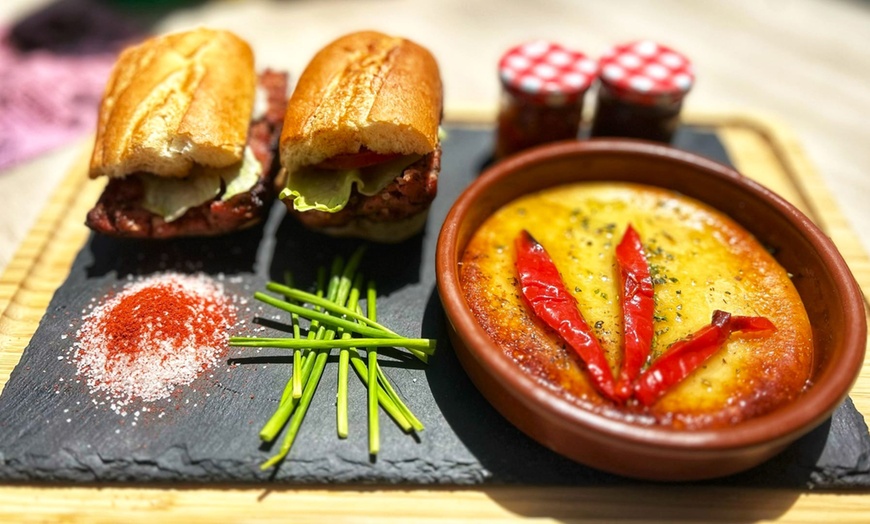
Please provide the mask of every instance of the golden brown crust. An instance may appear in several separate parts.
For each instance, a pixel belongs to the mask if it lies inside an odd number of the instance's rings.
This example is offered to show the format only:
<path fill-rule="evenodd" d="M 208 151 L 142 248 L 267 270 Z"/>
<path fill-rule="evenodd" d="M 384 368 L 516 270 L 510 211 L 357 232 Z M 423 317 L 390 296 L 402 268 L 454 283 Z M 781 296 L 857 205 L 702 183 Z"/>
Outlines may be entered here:
<path fill-rule="evenodd" d="M 281 156 L 284 167 L 291 171 L 299 166 L 314 164 L 336 155 L 357 152 L 363 147 L 382 153 L 427 154 L 436 148 L 442 105 L 442 87 L 437 62 L 426 49 L 408 40 L 371 31 L 346 35 L 333 42 L 316 54 L 303 73 L 289 102 L 281 139 Z"/>
<path fill-rule="evenodd" d="M 144 171 L 165 176 L 185 176 L 193 164 L 221 167 L 240 161 L 245 145 L 253 106 L 256 79 L 253 52 L 247 43 L 230 32 L 202 28 L 153 38 L 123 51 L 113 70 L 100 108 L 95 148 L 91 159 L 90 176 L 121 177 L 133 172 Z"/>
<path fill-rule="evenodd" d="M 748 231 L 713 208 L 668 190 L 637 185 L 603 182 L 568 185 L 525 196 L 496 211 L 476 232 L 463 252 L 460 277 L 466 301 L 483 329 L 521 369 L 558 395 L 577 405 L 619 419 L 683 429 L 698 429 L 728 426 L 766 413 L 802 394 L 813 367 L 812 331 L 805 308 L 786 271 Z M 513 240 L 521 229 L 527 229 L 547 250 L 606 355 L 614 373 L 619 373 L 623 351 L 623 325 L 613 248 L 630 222 L 641 236 L 654 277 L 655 313 L 652 362 L 673 344 L 710 323 L 713 311 L 720 309 L 736 315 L 764 316 L 774 323 L 777 332 L 760 334 L 734 333 L 714 356 L 648 409 L 633 402 L 617 407 L 597 393 L 577 355 L 526 306 L 517 283 Z"/>

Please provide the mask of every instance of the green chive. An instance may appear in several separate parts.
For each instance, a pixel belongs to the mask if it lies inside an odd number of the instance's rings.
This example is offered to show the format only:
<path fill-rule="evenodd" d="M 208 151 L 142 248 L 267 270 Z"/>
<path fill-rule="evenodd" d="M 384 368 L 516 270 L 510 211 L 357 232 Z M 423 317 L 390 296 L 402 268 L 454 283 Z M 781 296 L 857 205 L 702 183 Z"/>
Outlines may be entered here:
<path fill-rule="evenodd" d="M 375 382 L 374 388 L 376 388 L 378 400 L 381 406 L 394 420 L 405 433 L 411 432 L 413 428 L 386 392 Z M 368 373 L 366 364 L 358 354 L 351 354 L 350 359 L 352 365 L 360 378 L 367 387 L 369 387 L 368 377 Z"/>
<path fill-rule="evenodd" d="M 427 357 L 434 349 L 434 341 L 430 339 L 410 338 L 353 338 L 329 342 L 324 340 L 299 340 L 291 338 L 269 338 L 236 336 L 229 339 L 229 345 L 241 347 L 267 347 L 285 349 L 307 348 L 314 349 L 329 349 L 336 348 L 375 347 L 379 346 L 398 347 L 414 350 Z"/>
<path fill-rule="evenodd" d="M 310 320 L 316 320 L 320 322 L 365 336 L 384 338 L 402 338 L 400 335 L 369 326 L 359 324 L 359 323 L 343 319 L 332 314 L 324 313 L 313 310 L 285 301 L 279 299 L 258 291 L 254 293 L 254 298 L 267 304 L 291 313 L 301 316 Z M 341 315 L 344 313 L 336 311 L 337 314 Z"/>
<path fill-rule="evenodd" d="M 339 438 L 346 438 L 348 435 L 348 379 L 349 357 L 349 350 L 354 348 L 341 348 L 339 355 L 338 382 L 337 387 L 337 398 L 336 425 Z M 349 291 L 348 305 L 353 308 L 357 306 L 359 299 L 362 275 L 357 274 L 353 281 L 353 284 Z M 350 332 L 344 332 L 341 338 L 345 340 L 352 338 Z M 351 266 L 352 258 L 348 265 Z"/>
<path fill-rule="evenodd" d="M 290 384 L 292 397 L 296 399 L 300 398 L 302 393 L 302 379 L 301 375 L 302 367 L 302 349 L 295 349 L 293 356 L 293 370 Z M 295 313 L 291 315 L 291 322 L 293 330 L 293 337 L 300 340 L 301 336 L 299 322 L 299 315 Z M 286 271 L 284 275 L 284 280 L 287 287 L 292 289 L 294 282 L 292 272 Z M 291 299 L 287 297 L 288 301 Z"/>
<path fill-rule="evenodd" d="M 341 276 L 337 299 L 332 301 L 339 306 L 344 306 L 351 289 L 356 271 L 360 263 L 366 247 L 364 245 L 357 248 L 348 261 Z"/>
<path fill-rule="evenodd" d="M 261 440 L 265 442 L 272 442 L 287 422 L 298 403 L 299 399 L 288 394 L 282 398 L 277 410 L 262 428 L 259 435 Z M 302 382 L 307 383 L 316 360 L 312 356 L 306 359 L 301 368 L 300 377 Z"/>
<path fill-rule="evenodd" d="M 377 378 L 377 347 L 373 347 L 368 350 L 367 356 L 368 366 L 368 376 L 367 383 L 369 383 L 367 399 L 369 430 L 369 451 L 370 455 L 377 455 L 379 451 L 379 431 L 378 408 L 378 392 L 379 390 Z M 367 306 L 367 317 L 373 321 L 377 321 L 376 291 L 374 281 L 369 281 L 367 288 L 367 294 L 366 298 Z"/>
<path fill-rule="evenodd" d="M 305 385 L 302 396 L 299 400 L 294 414 L 290 421 L 288 430 L 279 453 L 275 455 L 261 465 L 261 470 L 266 470 L 280 462 L 288 455 L 294 442 L 305 415 L 309 407 L 315 391 L 324 370 L 328 357 L 328 352 L 320 352 L 316 356 L 311 374 Z"/>
<path fill-rule="evenodd" d="M 381 367 L 376 362 L 376 371 L 377 377 L 380 382 L 379 389 L 383 389 L 396 408 L 410 424 L 415 432 L 423 431 L 424 427 L 399 396 L 387 378 Z M 373 295 L 376 299 L 376 292 L 372 289 L 366 297 Z M 373 286 L 373 282 L 369 285 Z"/>
<path fill-rule="evenodd" d="M 336 305 L 314 295 L 301 290 L 292 288 L 274 282 L 270 282 L 266 286 L 267 290 L 282 294 L 289 299 L 318 306 L 336 315 L 344 316 L 351 318 L 368 326 L 382 331 L 386 333 L 397 335 L 395 332 L 357 312 L 346 308 L 341 308 Z"/>
<path fill-rule="evenodd" d="M 367 388 L 367 412 L 369 424 L 369 451 L 372 456 L 379 454 L 379 404 L 404 432 L 423 431 L 423 426 L 397 394 L 378 363 L 378 346 L 404 348 L 425 362 L 434 353 L 436 342 L 429 339 L 404 337 L 377 323 L 377 295 L 374 283 L 369 281 L 366 291 L 367 311 L 364 315 L 359 305 L 363 277 L 357 271 L 366 247 L 361 245 L 345 263 L 340 256 L 333 260 L 327 284 L 327 274 L 324 268 L 318 268 L 316 294 L 293 288 L 292 273 L 285 273 L 284 284 L 269 282 L 266 289 L 283 295 L 284 300 L 259 292 L 255 293 L 255 298 L 290 313 L 293 330 L 293 338 L 230 337 L 230 345 L 284 348 L 293 350 L 293 373 L 283 392 L 278 408 L 260 432 L 261 439 L 271 443 L 286 425 L 287 431 L 279 451 L 260 466 L 264 470 L 276 465 L 285 459 L 290 452 L 308 410 L 333 348 L 339 349 L 336 425 L 339 438 L 346 438 L 348 434 L 348 369 L 351 364 Z M 299 318 L 310 320 L 307 338 L 302 340 Z M 367 348 L 367 363 L 360 356 L 358 348 Z"/>
<path fill-rule="evenodd" d="M 394 402 L 401 413 L 406 417 L 413 428 L 417 432 L 421 431 L 425 428 L 419 420 L 401 399 L 388 380 L 381 367 L 378 364 L 377 373 L 378 377 L 385 391 Z"/>
<path fill-rule="evenodd" d="M 280 293 L 297 300 L 319 306 L 336 315 L 348 317 L 366 324 L 367 327 L 354 327 L 351 322 L 346 324 L 342 320 L 330 315 L 321 315 L 309 309 L 277 299 L 263 293 L 255 293 L 255 298 L 289 312 L 295 312 L 308 319 L 328 322 L 339 327 L 344 327 L 365 336 L 384 337 L 400 336 L 393 331 L 369 319 L 361 313 L 339 306 L 297 289 L 292 289 L 277 283 L 271 282 L 266 285 L 268 290 Z M 424 362 L 428 362 L 428 356 L 434 353 L 435 346 L 433 344 L 432 351 L 426 351 L 422 354 L 412 348 L 408 350 Z"/>
<path fill-rule="evenodd" d="M 294 410 L 290 409 L 292 415 L 287 433 L 278 454 L 272 457 L 261 465 L 261 469 L 265 470 L 282 461 L 289 453 L 310 404 L 327 362 L 329 353 L 328 349 L 319 351 L 310 357 L 314 362 L 311 372 L 305 381 L 302 394 Z M 327 296 L 334 299 L 336 295 L 339 282 L 339 275 L 341 271 L 342 261 L 340 257 L 333 262 L 332 271 Z M 322 325 L 317 331 L 316 337 L 326 339 L 317 341 L 328 343 L 335 334 L 335 330 L 324 330 Z M 298 342 L 310 344 L 314 342 L 313 340 L 306 341 L 298 340 Z"/>
<path fill-rule="evenodd" d="M 294 350 L 294 361 L 292 374 L 290 378 L 287 382 L 281 396 L 280 402 L 283 403 L 289 398 L 293 398 L 298 399 L 301 394 L 299 396 L 295 396 L 293 391 L 294 383 L 298 381 L 301 385 L 303 381 L 303 371 L 305 363 L 308 359 L 301 356 L 298 371 L 295 361 L 296 352 L 297 353 L 301 352 L 301 350 Z"/>

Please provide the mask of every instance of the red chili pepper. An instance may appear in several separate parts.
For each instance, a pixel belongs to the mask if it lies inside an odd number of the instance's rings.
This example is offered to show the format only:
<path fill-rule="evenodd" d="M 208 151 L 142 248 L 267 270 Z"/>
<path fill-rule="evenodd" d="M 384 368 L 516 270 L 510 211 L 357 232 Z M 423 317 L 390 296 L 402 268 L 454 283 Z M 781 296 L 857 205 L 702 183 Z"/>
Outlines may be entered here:
<path fill-rule="evenodd" d="M 774 324 L 764 317 L 750 317 L 740 316 L 732 317 L 729 313 L 717 310 L 713 313 L 712 322 L 687 338 L 675 343 L 640 376 L 634 387 L 634 394 L 640 403 L 646 406 L 652 405 L 672 387 L 680 382 L 720 349 L 733 331 L 758 331 L 775 330 Z"/>
<path fill-rule="evenodd" d="M 654 311 L 653 284 L 649 265 L 645 255 L 640 237 L 629 223 L 622 239 L 616 248 L 616 260 L 619 267 L 620 285 L 620 297 L 623 313 L 624 335 L 624 350 L 622 367 L 616 389 L 617 394 L 621 400 L 627 400 L 632 395 L 632 385 L 638 376 L 650 353 L 654 330 L 653 323 Z"/>
<path fill-rule="evenodd" d="M 537 316 L 549 326 L 558 332 L 583 360 L 597 390 L 609 399 L 618 400 L 615 391 L 615 380 L 599 343 L 579 311 L 574 297 L 567 291 L 557 268 L 541 244 L 536 241 L 527 231 L 523 230 L 515 241 L 517 254 L 516 265 L 523 297 Z"/>

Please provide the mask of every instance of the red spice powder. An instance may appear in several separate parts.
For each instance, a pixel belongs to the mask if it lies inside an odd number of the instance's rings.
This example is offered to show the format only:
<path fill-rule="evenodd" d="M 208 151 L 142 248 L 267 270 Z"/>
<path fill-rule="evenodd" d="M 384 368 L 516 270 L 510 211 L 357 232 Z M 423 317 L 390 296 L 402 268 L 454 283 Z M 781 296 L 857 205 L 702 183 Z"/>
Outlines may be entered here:
<path fill-rule="evenodd" d="M 199 374 L 213 366 L 227 350 L 228 330 L 236 322 L 236 308 L 224 293 L 221 285 L 204 275 L 184 275 L 176 273 L 166 273 L 129 284 L 117 295 L 97 305 L 84 319 L 84 324 L 77 334 L 75 360 L 79 374 L 84 376 L 92 393 L 109 395 L 113 407 L 120 411 L 133 397 L 148 402 L 168 397 L 177 387 L 191 383 Z"/>

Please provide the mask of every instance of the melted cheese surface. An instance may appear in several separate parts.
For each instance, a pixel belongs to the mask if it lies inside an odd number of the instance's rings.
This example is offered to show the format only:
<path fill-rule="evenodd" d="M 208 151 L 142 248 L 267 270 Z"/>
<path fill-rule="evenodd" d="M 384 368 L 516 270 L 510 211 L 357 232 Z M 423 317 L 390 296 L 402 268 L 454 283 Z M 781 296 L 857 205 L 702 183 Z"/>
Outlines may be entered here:
<path fill-rule="evenodd" d="M 550 189 L 518 199 L 493 214 L 474 235 L 462 257 L 460 276 L 467 301 L 484 329 L 524 371 L 531 374 L 557 394 L 589 409 L 644 424 L 657 424 L 690 429 L 728 425 L 763 414 L 801 394 L 811 376 L 813 348 L 809 319 L 788 274 L 756 239 L 727 216 L 699 202 L 666 190 L 640 185 L 609 183 L 581 183 Z M 762 334 L 733 333 L 723 348 L 649 409 L 632 402 L 619 408 L 599 395 L 587 379 L 582 363 L 558 335 L 540 322 L 522 300 L 515 271 L 514 238 L 526 228 L 549 252 L 582 314 L 603 346 L 614 375 L 618 375 L 622 352 L 622 323 L 615 250 L 629 222 L 640 234 L 652 272 L 655 295 L 655 331 L 651 360 L 663 353 L 670 345 L 710 323 L 713 311 L 719 309 L 735 315 L 765 316 L 775 324 L 777 332 Z"/>

